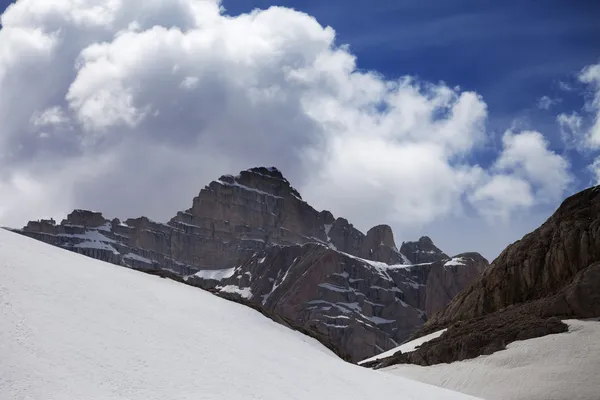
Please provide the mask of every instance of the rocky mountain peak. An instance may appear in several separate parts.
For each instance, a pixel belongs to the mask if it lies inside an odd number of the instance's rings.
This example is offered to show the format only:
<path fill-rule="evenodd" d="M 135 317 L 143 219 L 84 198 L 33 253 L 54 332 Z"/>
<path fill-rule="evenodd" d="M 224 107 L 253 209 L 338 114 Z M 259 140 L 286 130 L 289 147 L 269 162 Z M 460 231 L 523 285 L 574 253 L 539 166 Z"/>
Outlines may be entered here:
<path fill-rule="evenodd" d="M 391 228 L 389 225 L 381 224 L 383 225 L 378 225 L 370 229 L 369 230 L 366 235 L 368 241 L 375 243 L 379 246 L 387 246 L 395 248 L 396 246 L 393 233 Z"/>
<path fill-rule="evenodd" d="M 60 224 L 45 220 L 31 222 L 18 232 L 39 240 L 99 259 L 130 268 L 171 278 L 227 296 L 240 298 L 261 309 L 276 314 L 300 329 L 306 328 L 329 340 L 354 361 L 396 345 L 424 322 L 428 314 L 440 308 L 474 276 L 480 272 L 481 264 L 469 259 L 454 261 L 461 268 L 449 267 L 438 260 L 449 258 L 427 238 L 402 244 L 409 252 L 405 255 L 397 249 L 392 230 L 389 225 L 377 225 L 364 234 L 344 218 L 337 218 L 329 211 L 317 211 L 306 202 L 277 168 L 258 167 L 242 171 L 237 175 L 224 175 L 204 187 L 194 199 L 190 208 L 179 212 L 166 223 L 155 222 L 146 217 L 108 220 L 99 212 L 76 209 Z M 410 263 L 428 263 L 411 267 Z"/>
<path fill-rule="evenodd" d="M 105 225 L 107 221 L 100 212 L 89 211 L 89 210 L 77 209 L 67 215 L 66 219 L 62 221 L 62 225 L 68 224 L 73 225 L 93 228 Z"/>
<path fill-rule="evenodd" d="M 292 196 L 302 200 L 300 193 L 296 189 L 292 187 L 290 183 L 276 167 L 257 167 L 242 171 L 237 176 L 229 175 L 221 176 L 217 182 L 226 185 L 240 186 L 252 189 L 275 196 L 280 197 Z"/>
<path fill-rule="evenodd" d="M 400 251 L 403 254 L 414 264 L 429 263 L 450 258 L 449 256 L 439 249 L 428 236 L 422 236 L 418 241 L 408 242 L 403 242 Z"/>

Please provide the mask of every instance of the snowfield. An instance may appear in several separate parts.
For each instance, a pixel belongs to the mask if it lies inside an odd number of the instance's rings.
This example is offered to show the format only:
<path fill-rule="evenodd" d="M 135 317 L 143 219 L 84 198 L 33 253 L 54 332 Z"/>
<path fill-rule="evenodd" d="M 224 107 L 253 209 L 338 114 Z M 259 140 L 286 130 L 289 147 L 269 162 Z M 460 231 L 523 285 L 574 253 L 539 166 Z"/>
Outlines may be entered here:
<path fill-rule="evenodd" d="M 370 398 L 467 400 L 472 397 L 386 373 L 367 369 L 343 362 L 316 341 L 273 322 L 247 307 L 221 299 L 202 290 L 89 258 L 0 229 L 0 399 L 102 400 L 227 399 L 366 399 Z"/>
<path fill-rule="evenodd" d="M 380 370 L 396 376 L 406 377 L 491 400 L 600 400 L 600 322 L 596 320 L 564 320 L 570 326 L 567 333 L 556 334 L 509 344 L 506 350 L 464 361 L 423 367 L 414 365 L 399 365 Z"/>

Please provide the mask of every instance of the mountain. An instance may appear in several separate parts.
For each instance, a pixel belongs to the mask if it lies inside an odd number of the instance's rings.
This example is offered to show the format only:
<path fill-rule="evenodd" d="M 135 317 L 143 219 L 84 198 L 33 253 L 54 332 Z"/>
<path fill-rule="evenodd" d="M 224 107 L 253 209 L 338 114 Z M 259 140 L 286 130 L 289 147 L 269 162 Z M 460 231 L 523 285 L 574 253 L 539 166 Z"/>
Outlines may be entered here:
<path fill-rule="evenodd" d="M 416 337 L 446 329 L 441 336 L 425 343 L 415 351 L 408 354 L 397 353 L 373 366 L 409 363 L 429 365 L 473 358 L 483 354 L 489 354 L 505 349 L 509 343 L 568 331 L 569 325 L 560 319 L 571 318 L 586 319 L 600 317 L 600 185 L 576 194 L 566 199 L 549 219 L 537 229 L 507 247 L 489 267 L 440 311 L 432 316 L 414 336 Z"/>
<path fill-rule="evenodd" d="M 357 361 L 397 346 L 449 301 L 489 265 L 478 253 L 465 253 L 451 258 L 436 247 L 428 236 L 402 245 L 398 251 L 390 226 L 380 224 L 363 234 L 344 218 L 335 218 L 329 211 L 317 211 L 307 203 L 278 169 L 260 167 L 243 171 L 237 176 L 225 175 L 202 189 L 188 210 L 178 213 L 168 223 L 158 223 L 143 217 L 122 221 L 105 219 L 100 212 L 74 210 L 59 225 L 53 220 L 32 221 L 16 232 L 94 258 L 142 271 L 169 277 L 253 307 L 277 321 L 314 336 L 347 360 Z"/>
<path fill-rule="evenodd" d="M 126 399 L 134 400 L 181 399 L 322 399 L 341 398 L 350 400 L 370 398 L 374 395 L 402 400 L 417 399 L 468 400 L 472 397 L 403 378 L 389 376 L 345 363 L 315 340 L 272 322 L 251 309 L 219 298 L 201 290 L 95 260 L 2 230 L 0 234 L 0 350 L 0 399 Z"/>
<path fill-rule="evenodd" d="M 441 312 L 428 322 L 428 329 L 436 329 L 436 326 L 447 325 L 456 321 L 487 315 L 510 306 L 526 304 L 539 316 L 563 316 L 585 318 L 600 316 L 600 251 L 600 185 L 581 192 L 566 199 L 552 216 L 540 227 L 506 248 L 483 275 L 464 291 Z"/>

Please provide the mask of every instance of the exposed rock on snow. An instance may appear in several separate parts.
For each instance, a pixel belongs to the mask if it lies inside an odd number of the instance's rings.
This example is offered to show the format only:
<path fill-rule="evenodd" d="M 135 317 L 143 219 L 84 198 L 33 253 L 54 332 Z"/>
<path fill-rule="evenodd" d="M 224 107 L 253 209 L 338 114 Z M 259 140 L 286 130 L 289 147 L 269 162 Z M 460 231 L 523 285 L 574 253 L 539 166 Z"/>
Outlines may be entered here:
<path fill-rule="evenodd" d="M 523 311 L 522 308 L 513 308 L 488 315 L 484 318 L 473 319 L 455 323 L 442 331 L 437 331 L 434 335 L 444 332 L 440 335 L 434 336 L 429 335 L 419 339 L 424 341 L 420 346 L 409 353 L 396 353 L 392 351 L 386 352 L 390 356 L 385 358 L 381 355 L 376 357 L 376 361 L 363 365 L 368 367 L 381 368 L 397 364 L 415 364 L 424 366 L 470 359 L 505 349 L 507 345 L 515 341 L 524 340 L 567 331 L 567 325 L 556 318 L 542 318 Z"/>
<path fill-rule="evenodd" d="M 447 330 L 445 329 L 432 333 L 428 335 L 412 340 L 392 349 L 385 352 L 369 358 L 362 361 L 358 363 L 359 365 L 370 368 L 377 365 L 379 361 L 390 357 L 399 352 L 403 354 L 415 351 L 417 349 L 425 343 L 437 338 L 443 334 Z"/>

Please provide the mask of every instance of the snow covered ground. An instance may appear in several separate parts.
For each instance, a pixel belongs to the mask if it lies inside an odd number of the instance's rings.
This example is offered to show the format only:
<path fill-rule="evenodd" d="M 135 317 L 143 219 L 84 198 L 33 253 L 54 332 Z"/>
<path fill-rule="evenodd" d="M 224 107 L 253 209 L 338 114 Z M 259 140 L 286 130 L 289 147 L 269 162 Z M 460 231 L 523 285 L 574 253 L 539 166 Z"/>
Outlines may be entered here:
<path fill-rule="evenodd" d="M 398 351 L 402 351 L 402 353 L 406 353 L 414 351 L 417 347 L 429 341 L 442 335 L 447 329 L 442 330 L 438 331 L 403 344 L 395 348 L 389 350 L 380 354 L 364 360 L 358 363 L 359 365 L 367 362 L 373 361 L 392 356 L 394 354 Z"/>
<path fill-rule="evenodd" d="M 221 299 L 199 289 L 92 259 L 0 229 L 0 399 L 104 400 L 205 399 L 365 399 L 369 398 L 466 400 L 472 397 L 389 374 L 344 363 L 316 341 L 273 322 L 247 307 Z"/>
<path fill-rule="evenodd" d="M 398 365 L 381 370 L 392 375 L 406 377 L 491 400 L 600 400 L 600 323 L 596 320 L 566 320 L 570 330 L 566 333 L 556 334 L 509 344 L 506 350 L 471 360 L 425 367 L 413 365 Z"/>

